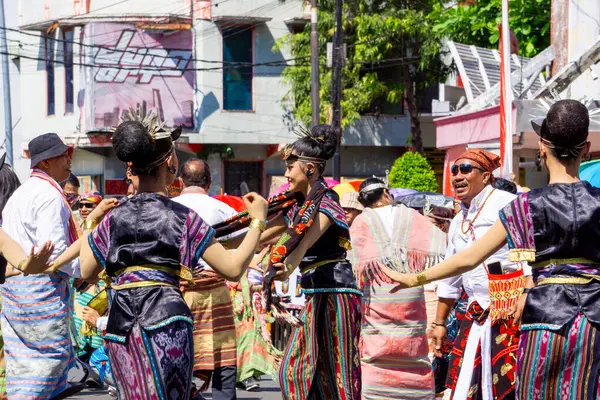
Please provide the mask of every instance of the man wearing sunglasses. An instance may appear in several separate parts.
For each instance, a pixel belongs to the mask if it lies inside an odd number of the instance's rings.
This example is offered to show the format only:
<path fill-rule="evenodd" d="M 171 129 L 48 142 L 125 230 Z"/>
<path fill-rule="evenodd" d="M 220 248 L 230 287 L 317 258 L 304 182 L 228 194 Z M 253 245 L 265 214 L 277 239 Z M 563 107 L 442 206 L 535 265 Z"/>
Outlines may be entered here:
<path fill-rule="evenodd" d="M 450 364 L 446 386 L 451 389 L 453 400 L 479 399 L 484 400 L 514 398 L 516 352 L 518 347 L 518 331 L 512 318 L 506 323 L 497 323 L 492 326 L 489 316 L 490 298 L 488 272 L 505 273 L 516 271 L 520 265 L 508 262 L 509 247 L 504 246 L 482 265 L 460 276 L 440 281 L 437 290 L 439 299 L 433 333 L 436 356 L 440 357 L 443 340 L 446 335 L 446 319 L 454 303 L 460 296 L 462 286 L 468 296 L 468 309 L 450 355 Z M 452 220 L 449 230 L 446 257 L 466 249 L 487 232 L 497 220 L 501 209 L 516 197 L 512 194 L 492 187 L 494 179 L 493 171 L 500 167 L 500 160 L 497 155 L 480 149 L 470 149 L 462 154 L 451 168 L 453 188 L 462 210 Z M 499 271 L 490 271 L 487 266 L 497 262 Z M 525 274 L 531 274 L 530 269 L 526 266 Z"/>

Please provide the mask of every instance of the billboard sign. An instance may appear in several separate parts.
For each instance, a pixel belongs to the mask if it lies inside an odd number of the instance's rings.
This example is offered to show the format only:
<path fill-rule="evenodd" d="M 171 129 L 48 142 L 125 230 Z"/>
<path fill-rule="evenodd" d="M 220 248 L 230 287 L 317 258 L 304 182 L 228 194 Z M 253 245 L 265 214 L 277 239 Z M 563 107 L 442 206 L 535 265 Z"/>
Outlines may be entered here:
<path fill-rule="evenodd" d="M 193 128 L 194 65 L 192 32 L 188 30 L 173 31 L 151 30 L 141 30 L 130 24 L 94 23 L 86 29 L 86 42 L 91 45 L 85 49 L 87 59 L 91 61 L 91 66 L 87 68 L 87 79 L 92 89 L 86 92 L 91 95 L 92 117 L 87 120 L 88 131 L 119 125 L 121 115 L 130 108 L 141 108 L 148 111 L 155 110 L 168 127 L 183 126 L 189 128 Z"/>

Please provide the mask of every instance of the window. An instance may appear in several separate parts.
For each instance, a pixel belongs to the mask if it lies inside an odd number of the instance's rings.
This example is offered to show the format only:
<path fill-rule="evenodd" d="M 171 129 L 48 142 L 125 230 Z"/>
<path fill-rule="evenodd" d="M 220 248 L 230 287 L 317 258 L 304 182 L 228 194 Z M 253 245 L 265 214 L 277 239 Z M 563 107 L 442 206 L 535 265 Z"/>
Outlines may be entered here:
<path fill-rule="evenodd" d="M 53 37 L 52 38 L 53 32 L 44 37 L 45 53 L 45 66 L 47 78 L 47 115 L 55 115 L 55 84 L 54 45 L 55 41 Z"/>
<path fill-rule="evenodd" d="M 74 33 L 73 28 L 62 29 L 63 48 L 64 50 L 63 55 L 64 59 L 65 81 L 65 113 L 73 113 L 74 109 L 74 93 L 73 78 L 74 74 L 73 67 L 73 45 Z"/>
<path fill-rule="evenodd" d="M 263 171 L 263 163 L 259 161 L 257 162 L 231 161 L 225 161 L 224 166 L 224 171 L 225 193 L 229 195 L 240 196 L 246 192 L 242 193 L 242 188 L 247 185 L 247 189 L 251 192 L 262 193 Z"/>
<path fill-rule="evenodd" d="M 224 63 L 223 76 L 223 110 L 253 110 L 252 98 L 253 58 L 253 29 L 249 26 L 244 27 L 235 27 L 222 30 L 223 42 L 223 59 Z M 228 65 L 232 65 L 232 68 L 227 68 Z M 233 65 L 227 63 L 240 63 Z"/>

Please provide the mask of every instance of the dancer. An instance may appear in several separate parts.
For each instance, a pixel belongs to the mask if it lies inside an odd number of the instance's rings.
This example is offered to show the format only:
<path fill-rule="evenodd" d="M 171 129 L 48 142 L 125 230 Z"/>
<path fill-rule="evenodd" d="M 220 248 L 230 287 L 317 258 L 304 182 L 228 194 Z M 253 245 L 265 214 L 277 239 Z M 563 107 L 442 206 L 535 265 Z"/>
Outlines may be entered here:
<path fill-rule="evenodd" d="M 277 376 L 279 363 L 282 353 L 273 346 L 270 332 L 267 325 L 274 322 L 274 319 L 263 311 L 263 271 L 261 263 L 268 250 L 268 246 L 254 258 L 246 273 L 238 283 L 229 283 L 233 302 L 236 328 L 237 368 L 237 384 L 247 391 L 254 391 L 260 389 L 259 379 L 265 375 L 274 380 Z"/>
<path fill-rule="evenodd" d="M 399 287 L 411 287 L 471 270 L 508 242 L 511 249 L 510 258 L 514 261 L 531 261 L 534 273 L 528 281 L 515 313 L 516 318 L 520 318 L 522 306 L 522 334 L 518 352 L 517 381 L 517 399 L 596 399 L 599 392 L 600 355 L 596 350 L 600 344 L 600 333 L 597 326 L 600 316 L 596 301 L 600 289 L 599 276 L 600 253 L 595 243 L 600 236 L 600 191 L 578 177 L 579 166 L 591 148 L 588 139 L 589 115 L 585 106 L 576 100 L 562 100 L 553 104 L 543 122 L 533 122 L 534 130 L 540 135 L 539 154 L 549 173 L 550 185 L 521 195 L 501 210 L 499 219 L 490 230 L 469 249 L 418 275 L 399 274 L 387 272 L 391 278 L 400 283 Z"/>
<path fill-rule="evenodd" d="M 277 279 L 285 281 L 296 267 L 302 270 L 301 286 L 306 298 L 306 305 L 300 317 L 303 324 L 293 330 L 282 360 L 279 375 L 282 392 L 285 399 L 340 399 L 359 400 L 361 391 L 359 350 L 358 345 L 360 334 L 360 299 L 362 292 L 358 289 L 351 265 L 346 259 L 346 251 L 350 249 L 349 230 L 343 210 L 338 202 L 337 195 L 327 187 L 323 179 L 326 161 L 332 157 L 340 139 L 340 130 L 327 125 L 317 125 L 286 148 L 283 155 L 286 165 L 286 174 L 292 192 L 301 193 L 305 198 L 304 202 L 293 207 L 286 214 L 275 219 L 263 237 L 265 242 L 280 236 L 270 255 L 266 283 L 269 283 L 271 268 L 275 268 Z"/>
<path fill-rule="evenodd" d="M 361 341 L 362 400 L 391 399 L 434 399 L 434 383 L 432 367 L 428 356 L 429 348 L 426 334 L 427 320 L 423 287 L 405 290 L 395 295 L 390 295 L 389 291 L 394 285 L 382 282 L 383 269 L 387 267 L 399 272 L 418 272 L 442 260 L 446 245 L 446 235 L 420 213 L 401 204 L 394 206 L 386 184 L 378 178 L 368 178 L 360 185 L 359 200 L 365 208 L 362 214 L 357 217 L 350 229 L 353 248 L 352 262 L 363 291 Z"/>
<path fill-rule="evenodd" d="M 73 394 L 81 390 L 84 385 L 72 385 L 67 382 L 67 373 L 73 364 L 74 356 L 70 333 L 70 308 L 69 278 L 79 276 L 79 264 L 76 260 L 63 266 L 58 272 L 44 275 L 16 276 L 7 279 L 7 284 L 0 286 L 3 300 L 2 319 L 2 331 L 4 335 L 7 372 L 7 390 L 10 397 L 33 397 L 42 399 Z M 29 144 L 32 172 L 30 178 L 14 192 L 3 211 L 3 229 L 24 248 L 40 245 L 50 239 L 55 245 L 53 259 L 77 239 L 77 227 L 66 198 L 58 183 L 67 179 L 70 173 L 72 149 L 63 143 L 56 133 L 48 133 L 31 140 Z"/>
<path fill-rule="evenodd" d="M 266 216 L 266 201 L 253 192 L 245 197 L 244 201 L 252 219 L 246 238 L 236 252 L 229 252 L 214 240 L 214 230 L 192 210 L 168 199 L 166 187 L 175 177 L 178 162 L 173 143 L 180 136 L 181 128 L 171 132 L 163 132 L 154 122 L 145 120 L 146 126 L 138 120 L 122 122 L 113 135 L 113 147 L 119 159 L 126 162 L 139 179 L 138 193 L 113 209 L 91 233 L 86 229 L 87 240 L 81 246 L 81 270 L 83 279 L 95 279 L 101 271 L 106 284 L 111 286 L 111 298 L 108 324 L 105 337 L 112 367 L 113 376 L 120 398 L 152 398 L 189 399 L 193 367 L 192 316 L 180 292 L 180 279 L 192 281 L 192 271 L 198 268 L 200 257 L 218 273 L 227 279 L 236 280 L 242 276 L 256 249 Z"/>

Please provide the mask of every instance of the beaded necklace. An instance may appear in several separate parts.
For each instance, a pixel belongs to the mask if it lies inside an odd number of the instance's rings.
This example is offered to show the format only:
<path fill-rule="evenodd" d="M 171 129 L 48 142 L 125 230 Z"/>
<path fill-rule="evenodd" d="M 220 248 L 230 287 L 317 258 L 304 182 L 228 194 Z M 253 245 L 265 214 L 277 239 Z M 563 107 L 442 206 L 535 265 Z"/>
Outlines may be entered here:
<path fill-rule="evenodd" d="M 479 208 L 479 209 L 472 220 L 468 221 L 468 225 L 466 230 L 465 231 L 464 224 L 466 219 L 467 213 L 463 213 L 463 219 L 461 223 L 461 229 L 462 233 L 466 235 L 469 232 L 473 233 L 472 234 L 472 239 L 475 240 L 474 233 L 474 223 L 482 211 L 486 203 L 492 194 L 496 189 L 494 187 L 486 197 Z"/>

